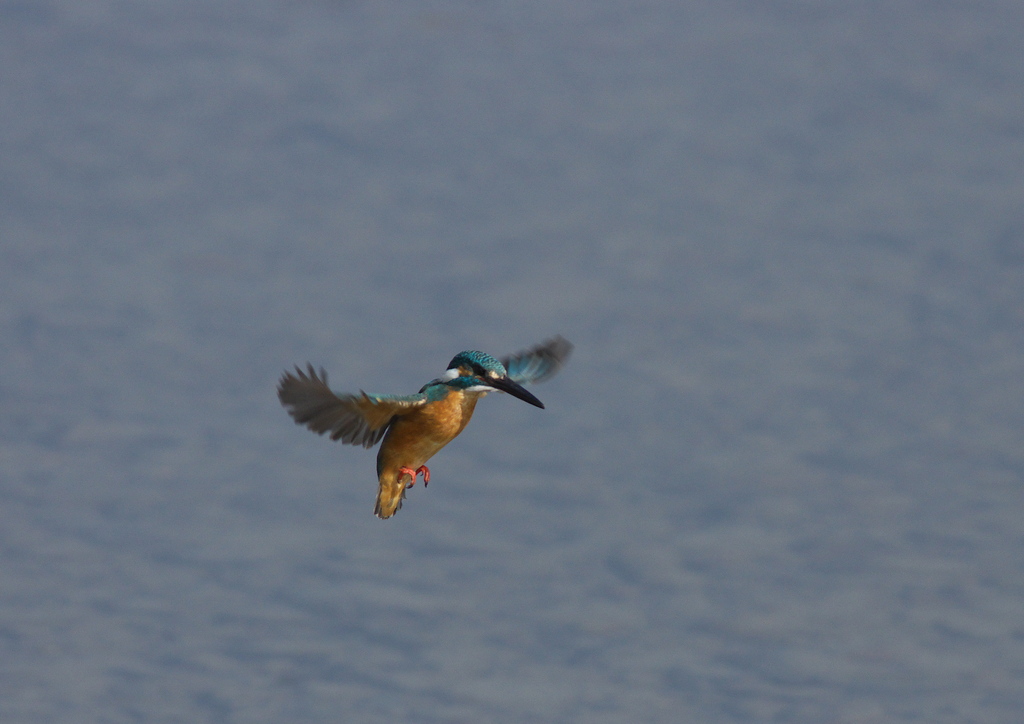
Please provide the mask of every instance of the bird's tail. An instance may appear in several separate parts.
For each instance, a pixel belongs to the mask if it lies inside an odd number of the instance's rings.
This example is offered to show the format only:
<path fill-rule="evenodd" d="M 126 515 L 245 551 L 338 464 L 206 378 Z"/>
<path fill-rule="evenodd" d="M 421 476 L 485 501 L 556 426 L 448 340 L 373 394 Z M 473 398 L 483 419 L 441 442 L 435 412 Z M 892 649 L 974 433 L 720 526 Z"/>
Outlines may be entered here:
<path fill-rule="evenodd" d="M 379 490 L 374 512 L 376 516 L 382 519 L 387 519 L 396 513 L 402 506 L 402 502 L 405 497 L 406 483 L 402 475 L 392 471 L 387 471 L 379 478 Z"/>

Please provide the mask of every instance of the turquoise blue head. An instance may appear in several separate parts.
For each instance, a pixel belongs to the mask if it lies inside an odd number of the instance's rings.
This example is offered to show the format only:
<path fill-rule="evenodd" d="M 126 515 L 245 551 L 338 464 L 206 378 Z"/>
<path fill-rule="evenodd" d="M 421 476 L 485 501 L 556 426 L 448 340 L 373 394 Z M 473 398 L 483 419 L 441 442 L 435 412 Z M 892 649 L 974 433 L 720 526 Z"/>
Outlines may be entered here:
<path fill-rule="evenodd" d="M 457 369 L 468 369 L 479 375 L 489 374 L 501 377 L 507 376 L 507 370 L 498 359 L 484 352 L 471 350 L 461 352 L 453 357 L 447 368 L 448 370 Z"/>
<path fill-rule="evenodd" d="M 518 383 L 509 378 L 506 368 L 497 358 L 480 351 L 471 350 L 461 352 L 453 357 L 442 379 L 446 385 L 468 391 L 483 392 L 493 390 L 505 392 L 533 405 L 543 409 L 543 403 Z"/>

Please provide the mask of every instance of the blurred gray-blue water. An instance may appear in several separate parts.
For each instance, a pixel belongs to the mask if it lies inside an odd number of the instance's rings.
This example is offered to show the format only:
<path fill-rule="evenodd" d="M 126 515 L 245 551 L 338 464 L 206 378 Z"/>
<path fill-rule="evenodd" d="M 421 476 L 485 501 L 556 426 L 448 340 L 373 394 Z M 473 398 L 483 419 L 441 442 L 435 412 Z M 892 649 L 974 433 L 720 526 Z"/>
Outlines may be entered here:
<path fill-rule="evenodd" d="M 429 2 L 11 0 L 0 7 L 0 722 L 461 723 L 1018 722 L 1024 705 L 1024 6 L 1018 2 L 535 2 Z M 500 394 L 486 398 L 466 433 L 431 462 L 432 486 L 415 488 L 394 520 L 375 519 L 374 453 L 333 444 L 293 425 L 273 394 L 281 370 L 307 360 L 327 368 L 336 389 L 413 393 L 463 348 L 510 353 L 559 332 L 578 345 L 565 372 L 536 389 L 545 412 Z"/>

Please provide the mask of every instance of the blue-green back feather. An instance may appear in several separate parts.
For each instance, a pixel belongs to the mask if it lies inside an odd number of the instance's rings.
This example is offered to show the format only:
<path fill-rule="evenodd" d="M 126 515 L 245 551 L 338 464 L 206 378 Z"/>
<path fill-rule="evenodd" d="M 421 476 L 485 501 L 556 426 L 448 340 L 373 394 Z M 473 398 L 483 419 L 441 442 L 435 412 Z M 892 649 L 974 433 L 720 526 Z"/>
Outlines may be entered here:
<path fill-rule="evenodd" d="M 363 393 L 376 402 L 388 404 L 389 403 L 409 404 L 414 405 L 424 401 L 431 401 L 426 393 L 425 395 L 426 385 L 419 393 L 405 395 L 372 393 Z"/>

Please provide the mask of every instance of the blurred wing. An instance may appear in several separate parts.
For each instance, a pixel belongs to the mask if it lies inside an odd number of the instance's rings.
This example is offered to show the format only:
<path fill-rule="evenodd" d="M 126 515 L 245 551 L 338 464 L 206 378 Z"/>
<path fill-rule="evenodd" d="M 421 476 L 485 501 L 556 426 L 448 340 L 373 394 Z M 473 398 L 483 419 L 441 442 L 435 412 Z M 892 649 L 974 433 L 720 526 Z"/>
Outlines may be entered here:
<path fill-rule="evenodd" d="M 393 395 L 372 395 L 362 392 L 358 395 L 336 394 L 328 388 L 326 372 L 321 368 L 318 375 L 310 363 L 306 372 L 296 366 L 296 374 L 287 371 L 278 383 L 278 398 L 297 424 L 304 425 L 318 434 L 330 433 L 331 440 L 341 440 L 344 444 L 359 445 L 370 448 L 380 441 L 393 417 L 408 413 L 425 403 L 427 398 L 425 394 L 401 396 Z"/>
<path fill-rule="evenodd" d="M 505 367 L 510 378 L 514 381 L 521 384 L 540 382 L 555 374 L 566 362 L 572 351 L 573 345 L 561 336 L 557 336 L 532 348 L 509 356 L 500 360 Z"/>

